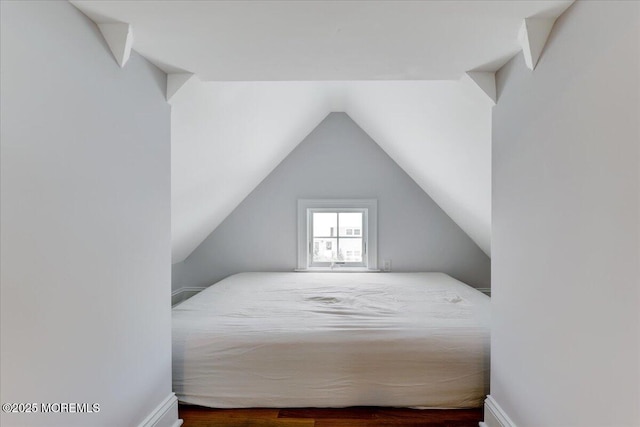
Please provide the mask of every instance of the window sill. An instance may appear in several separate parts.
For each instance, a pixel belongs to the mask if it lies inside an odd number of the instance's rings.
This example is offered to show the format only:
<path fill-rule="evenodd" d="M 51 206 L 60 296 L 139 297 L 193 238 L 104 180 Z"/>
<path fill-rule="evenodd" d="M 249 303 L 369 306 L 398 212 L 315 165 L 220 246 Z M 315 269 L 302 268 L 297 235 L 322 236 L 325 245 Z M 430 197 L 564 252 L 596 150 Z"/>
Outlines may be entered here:
<path fill-rule="evenodd" d="M 294 269 L 294 272 L 315 272 L 338 273 L 352 273 L 375 272 L 379 272 L 382 270 L 375 269 L 371 269 L 363 267 L 337 267 L 333 268 L 327 267 L 311 267 L 313 268 L 299 269 Z"/>

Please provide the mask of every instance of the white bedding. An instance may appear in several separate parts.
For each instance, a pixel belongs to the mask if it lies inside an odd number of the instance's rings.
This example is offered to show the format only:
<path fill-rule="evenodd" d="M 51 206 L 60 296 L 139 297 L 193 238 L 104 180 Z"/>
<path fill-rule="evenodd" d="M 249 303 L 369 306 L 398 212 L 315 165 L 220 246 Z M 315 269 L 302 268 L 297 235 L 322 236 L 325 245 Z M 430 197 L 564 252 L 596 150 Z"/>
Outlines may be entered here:
<path fill-rule="evenodd" d="M 173 309 L 173 388 L 181 402 L 221 408 L 268 407 L 408 406 L 445 408 L 480 407 L 488 391 L 489 365 L 489 297 L 443 273 L 242 273 L 230 277 L 208 288 Z"/>

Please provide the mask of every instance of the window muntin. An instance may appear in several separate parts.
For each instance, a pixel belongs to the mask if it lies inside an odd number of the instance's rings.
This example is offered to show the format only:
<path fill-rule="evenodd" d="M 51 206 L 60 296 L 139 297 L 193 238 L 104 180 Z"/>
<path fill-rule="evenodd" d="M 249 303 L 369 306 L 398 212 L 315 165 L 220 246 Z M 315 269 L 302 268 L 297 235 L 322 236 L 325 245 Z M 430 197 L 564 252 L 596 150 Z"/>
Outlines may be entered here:
<path fill-rule="evenodd" d="M 366 252 L 366 239 L 362 235 L 367 209 L 332 210 L 322 209 L 308 209 L 309 220 L 311 233 L 308 240 L 314 244 L 309 246 L 311 250 L 309 267 L 323 267 L 338 264 L 346 266 L 356 266 L 361 267 L 366 266 L 363 256 Z"/>
<path fill-rule="evenodd" d="M 356 270 L 377 271 L 377 200 L 373 199 L 299 199 L 297 203 L 298 221 L 298 246 L 297 271 L 316 270 Z M 329 214 L 325 216 L 317 216 L 314 222 L 312 213 Z"/>

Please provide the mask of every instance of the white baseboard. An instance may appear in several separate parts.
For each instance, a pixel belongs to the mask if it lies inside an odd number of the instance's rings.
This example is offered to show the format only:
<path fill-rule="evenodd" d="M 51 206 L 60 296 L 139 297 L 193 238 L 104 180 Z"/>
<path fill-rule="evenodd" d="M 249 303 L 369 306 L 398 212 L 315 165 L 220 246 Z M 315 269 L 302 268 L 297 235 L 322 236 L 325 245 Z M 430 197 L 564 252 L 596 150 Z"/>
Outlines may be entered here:
<path fill-rule="evenodd" d="M 506 413 L 495 400 L 491 395 L 488 395 L 484 405 L 484 422 L 480 422 L 480 427 L 516 427 L 516 424 L 510 419 Z"/>
<path fill-rule="evenodd" d="M 160 403 L 156 409 L 149 414 L 138 427 L 180 427 L 184 421 L 178 418 L 178 401 L 173 391 L 164 401 Z"/>
<path fill-rule="evenodd" d="M 182 287 L 172 292 L 171 301 L 171 305 L 174 306 L 178 304 L 195 295 L 205 289 L 205 287 Z"/>

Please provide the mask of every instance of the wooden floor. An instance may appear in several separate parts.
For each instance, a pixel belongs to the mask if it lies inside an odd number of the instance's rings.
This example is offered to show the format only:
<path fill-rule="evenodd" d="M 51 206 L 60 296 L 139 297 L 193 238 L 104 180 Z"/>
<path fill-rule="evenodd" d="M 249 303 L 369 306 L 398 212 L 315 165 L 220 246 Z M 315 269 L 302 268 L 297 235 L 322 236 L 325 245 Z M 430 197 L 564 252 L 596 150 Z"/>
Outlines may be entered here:
<path fill-rule="evenodd" d="M 214 409 L 188 405 L 179 405 L 180 418 L 184 420 L 183 427 L 371 427 L 375 426 L 388 427 L 478 427 L 478 423 L 483 420 L 482 409 L 448 410 L 422 410 L 403 408 L 360 407 L 338 409 L 324 408 L 266 409 Z"/>

